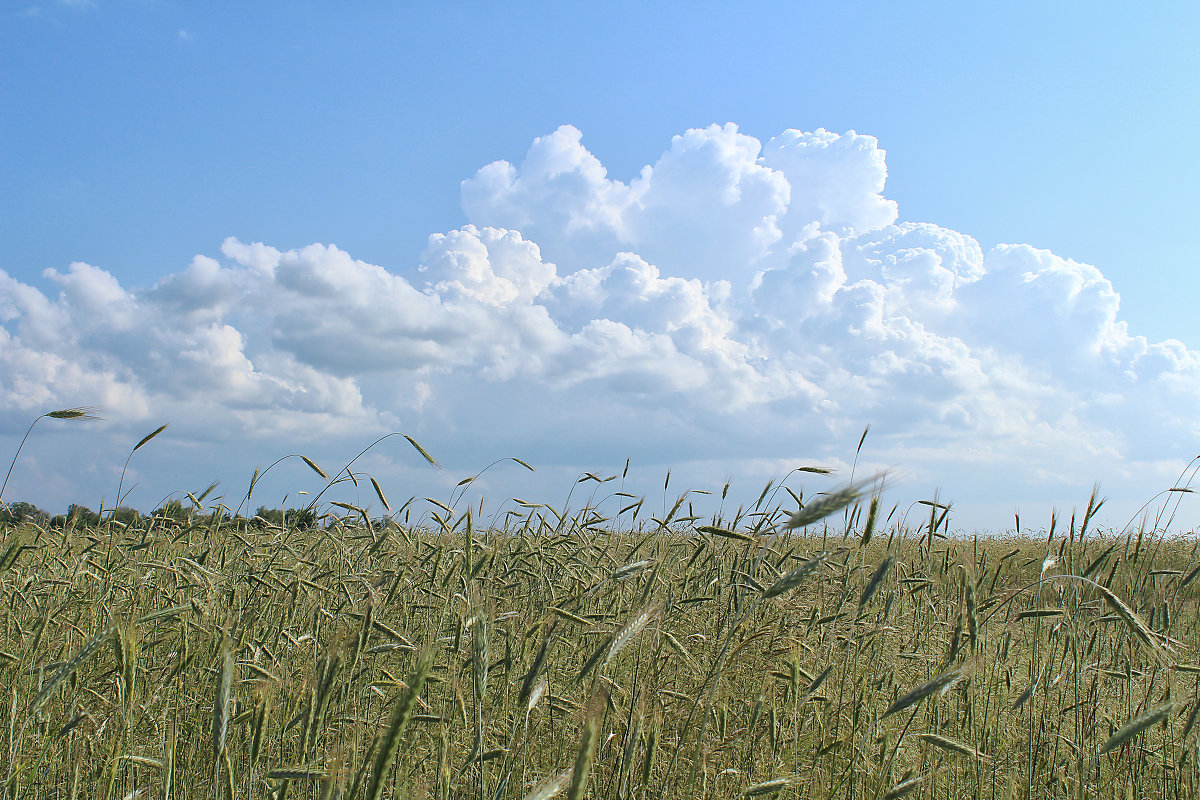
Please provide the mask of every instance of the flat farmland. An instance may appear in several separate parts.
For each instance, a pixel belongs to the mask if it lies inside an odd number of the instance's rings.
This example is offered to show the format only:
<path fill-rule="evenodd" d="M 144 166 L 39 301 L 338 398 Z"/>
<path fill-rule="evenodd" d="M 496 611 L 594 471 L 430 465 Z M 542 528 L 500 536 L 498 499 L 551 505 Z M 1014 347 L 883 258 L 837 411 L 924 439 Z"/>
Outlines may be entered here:
<path fill-rule="evenodd" d="M 243 519 L 201 509 L 93 524 L 11 525 L 0 536 L 0 666 L 5 795 L 12 798 L 127 797 L 699 798 L 740 796 L 882 798 L 1117 796 L 1124 785 L 1137 797 L 1195 796 L 1200 675 L 1197 542 L 1136 530 L 1119 535 L 1088 529 L 1086 517 L 1055 525 L 1039 537 L 951 538 L 942 531 L 936 505 L 923 528 L 886 528 L 877 502 L 860 485 L 720 520 L 669 516 L 619 526 L 588 506 L 572 512 L 531 505 L 490 526 L 436 503 L 414 523 L 357 514 Z"/>

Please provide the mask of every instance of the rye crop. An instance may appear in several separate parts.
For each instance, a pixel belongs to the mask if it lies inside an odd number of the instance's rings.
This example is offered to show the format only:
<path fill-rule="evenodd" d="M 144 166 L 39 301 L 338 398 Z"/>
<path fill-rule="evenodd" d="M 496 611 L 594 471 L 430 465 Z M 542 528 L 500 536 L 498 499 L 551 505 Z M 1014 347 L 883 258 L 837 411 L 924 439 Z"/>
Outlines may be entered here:
<path fill-rule="evenodd" d="M 1032 536 L 949 537 L 946 506 L 931 500 L 929 522 L 911 527 L 887 514 L 878 480 L 762 497 L 754 507 L 698 519 L 683 500 L 661 518 L 645 518 L 635 497 L 617 514 L 516 502 L 511 513 L 481 523 L 476 509 L 416 498 L 382 519 L 346 502 L 312 506 L 300 524 L 242 517 L 194 496 L 190 512 L 55 525 L 24 522 L 0 529 L 0 776 L 3 798 L 476 798 L 486 800 L 731 798 L 1195 797 L 1200 781 L 1200 580 L 1198 542 L 1142 526 L 1119 532 L 1094 529 L 1095 496 L 1083 514 Z"/>

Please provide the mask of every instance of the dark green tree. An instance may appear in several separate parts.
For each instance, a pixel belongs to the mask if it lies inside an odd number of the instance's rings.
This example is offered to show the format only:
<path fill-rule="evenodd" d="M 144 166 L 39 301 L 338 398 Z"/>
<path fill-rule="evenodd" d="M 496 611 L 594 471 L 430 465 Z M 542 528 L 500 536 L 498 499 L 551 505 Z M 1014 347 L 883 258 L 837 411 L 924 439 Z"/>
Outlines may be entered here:
<path fill-rule="evenodd" d="M 50 518 L 49 514 L 31 503 L 19 501 L 11 504 L 0 505 L 0 524 L 17 524 L 24 521 L 29 521 L 41 524 L 48 522 Z"/>

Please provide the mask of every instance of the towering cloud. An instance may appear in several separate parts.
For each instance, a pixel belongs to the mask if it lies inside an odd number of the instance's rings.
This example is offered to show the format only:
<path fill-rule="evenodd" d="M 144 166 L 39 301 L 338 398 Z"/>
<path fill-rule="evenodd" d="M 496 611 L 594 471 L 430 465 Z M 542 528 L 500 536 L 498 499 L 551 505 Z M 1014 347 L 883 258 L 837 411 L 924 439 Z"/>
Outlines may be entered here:
<path fill-rule="evenodd" d="M 729 125 L 687 131 L 628 183 L 612 179 L 572 126 L 535 140 L 520 164 L 490 163 L 462 184 L 467 225 L 432 237 L 418 264 L 395 271 L 358 261 L 333 245 L 287 251 L 228 239 L 216 259 L 204 255 L 150 287 L 126 288 L 103 269 L 76 262 L 37 288 L 0 273 L 0 405 L 7 431 L 49 407 L 85 402 L 102 405 L 119 428 L 169 418 L 187 436 L 257 442 L 257 451 L 291 452 L 298 434 L 319 447 L 400 427 L 442 439 L 468 470 L 502 454 L 581 470 L 625 455 L 702 474 L 783 471 L 798 459 L 847 457 L 864 424 L 873 424 L 872 459 L 977 497 L 985 492 L 963 481 L 1005 481 L 992 494 L 1055 481 L 1072 491 L 1096 478 L 1139 480 L 1139 490 L 1162 489 L 1196 449 L 1200 356 L 1178 341 L 1148 342 L 1119 319 L 1119 295 L 1098 269 L 1025 245 L 1003 245 L 986 252 L 970 236 L 926 223 L 899 222 L 896 204 L 884 196 L 885 155 L 869 135 L 788 131 L 764 143 Z"/>

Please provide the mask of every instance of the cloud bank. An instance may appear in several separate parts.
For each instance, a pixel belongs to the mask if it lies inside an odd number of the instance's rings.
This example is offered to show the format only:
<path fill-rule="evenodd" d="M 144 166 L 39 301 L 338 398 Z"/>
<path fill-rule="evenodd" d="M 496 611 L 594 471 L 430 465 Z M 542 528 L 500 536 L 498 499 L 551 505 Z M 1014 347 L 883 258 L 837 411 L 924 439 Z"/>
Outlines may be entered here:
<path fill-rule="evenodd" d="M 566 473 L 632 460 L 715 478 L 755 479 L 815 460 L 844 463 L 865 424 L 872 424 L 869 461 L 903 468 L 918 487 L 941 485 L 977 500 L 1044 496 L 1047 485 L 1073 492 L 1097 479 L 1128 481 L 1137 492 L 1164 489 L 1195 452 L 1200 424 L 1200 354 L 1177 341 L 1149 342 L 1119 319 L 1119 294 L 1097 268 L 1021 244 L 984 249 L 968 235 L 926 223 L 900 222 L 896 203 L 885 196 L 886 156 L 871 136 L 789 130 L 763 143 L 729 124 L 687 131 L 629 182 L 614 180 L 570 125 L 534 141 L 521 163 L 489 163 L 461 185 L 466 226 L 432 236 L 417 265 L 393 270 L 360 261 L 332 244 L 285 251 L 231 239 L 150 287 L 124 287 L 110 272 L 81 262 L 46 273 L 42 289 L 0 273 L 0 414 L 12 442 L 31 417 L 51 408 L 85 403 L 103 406 L 115 434 L 170 419 L 180 441 L 226 449 L 227 457 L 196 458 L 197 471 L 224 463 L 238 480 L 253 466 L 231 461 L 306 447 L 349 455 L 347 445 L 393 429 L 414 433 L 466 471 L 510 454 Z M 62 486 L 102 495 L 107 485 L 79 475 Z M 165 491 L 219 476 L 181 474 Z"/>

